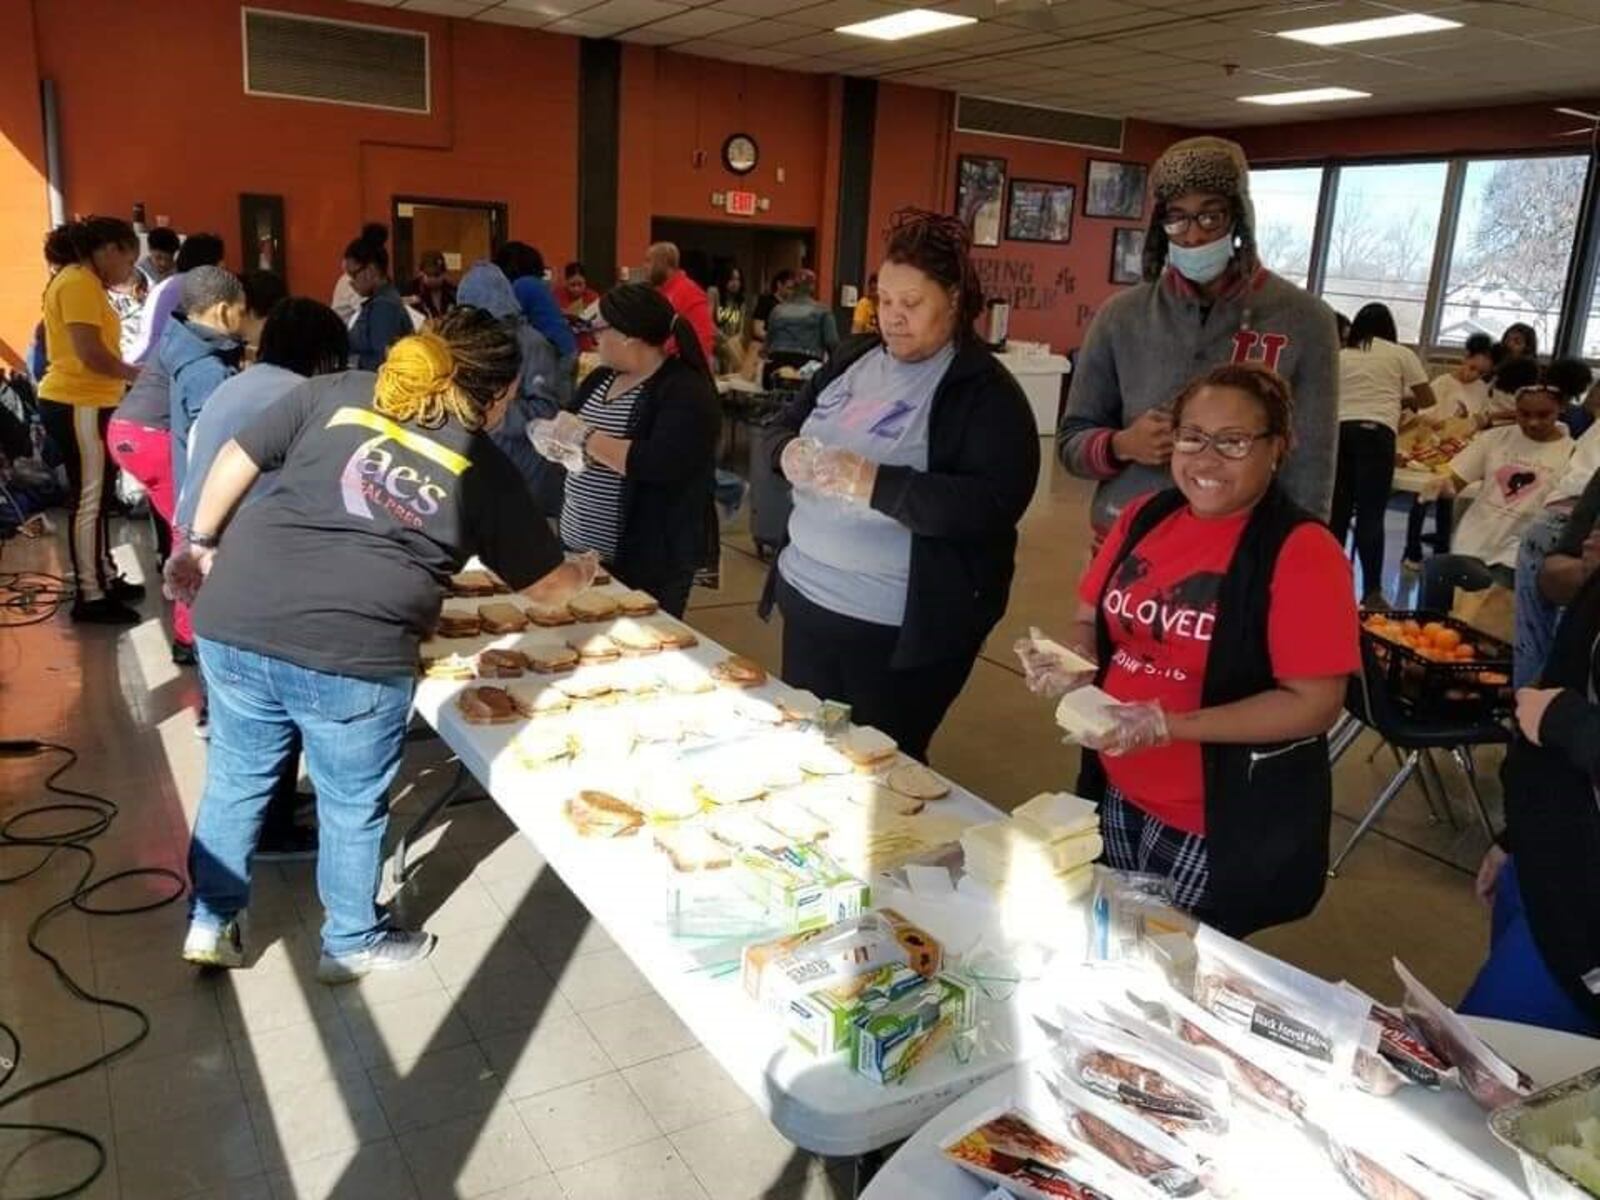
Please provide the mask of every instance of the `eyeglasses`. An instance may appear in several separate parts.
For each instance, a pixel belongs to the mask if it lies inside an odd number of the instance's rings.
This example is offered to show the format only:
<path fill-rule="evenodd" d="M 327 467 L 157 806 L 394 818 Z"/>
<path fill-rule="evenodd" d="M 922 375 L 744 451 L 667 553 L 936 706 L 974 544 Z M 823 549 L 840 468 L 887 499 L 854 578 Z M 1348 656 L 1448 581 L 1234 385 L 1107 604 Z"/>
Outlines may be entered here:
<path fill-rule="evenodd" d="M 1224 459 L 1236 461 L 1245 459 L 1251 452 L 1256 442 L 1271 438 L 1276 435 L 1269 433 L 1253 434 L 1238 430 L 1226 430 L 1213 434 L 1191 427 L 1184 427 L 1177 431 L 1174 442 L 1174 453 L 1189 455 L 1201 454 L 1210 446 Z"/>
<path fill-rule="evenodd" d="M 1202 232 L 1215 233 L 1225 228 L 1233 218 L 1229 209 L 1207 209 L 1195 214 L 1177 212 L 1164 215 L 1161 227 L 1170 238 L 1180 236 L 1187 231 L 1193 222 Z"/>

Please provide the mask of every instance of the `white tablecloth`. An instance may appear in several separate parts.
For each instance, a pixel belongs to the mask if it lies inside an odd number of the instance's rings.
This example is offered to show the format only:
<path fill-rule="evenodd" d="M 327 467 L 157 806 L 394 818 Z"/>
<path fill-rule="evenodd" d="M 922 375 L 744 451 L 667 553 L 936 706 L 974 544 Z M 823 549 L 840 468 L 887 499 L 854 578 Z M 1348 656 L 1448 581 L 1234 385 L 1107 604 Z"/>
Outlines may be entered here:
<path fill-rule="evenodd" d="M 947 1052 L 931 1056 L 900 1086 L 880 1087 L 854 1074 L 842 1060 L 820 1062 L 787 1045 L 781 1024 L 746 997 L 736 974 L 699 965 L 706 957 L 727 960 L 673 935 L 665 925 L 664 859 L 643 836 L 612 841 L 580 839 L 561 812 L 574 781 L 562 770 L 529 773 L 507 752 L 516 726 L 467 725 L 451 697 L 466 684 L 428 679 L 419 686 L 415 706 L 687 1026 L 788 1140 L 812 1152 L 838 1157 L 858 1155 L 907 1138 L 937 1112 L 983 1080 L 1044 1048 L 1043 1036 L 1033 1021 L 1017 1019 L 1009 1005 L 990 1006 L 984 1044 L 966 1065 Z M 957 950 L 969 947 L 985 932 L 972 919 L 977 906 L 963 900 L 931 900 L 886 887 L 874 880 L 874 905 L 894 907 Z M 937 811 L 964 814 L 974 821 L 994 819 L 998 810 L 959 788 L 933 805 Z M 700 646 L 682 653 L 707 666 L 726 656 L 727 651 L 705 639 Z M 463 654 L 484 645 L 514 645 L 516 635 L 449 643 Z M 546 631 L 561 635 L 598 631 L 607 623 Z M 752 694 L 769 697 L 778 690 L 770 683 Z"/>
<path fill-rule="evenodd" d="M 931 1120 L 882 1167 L 860 1200 L 980 1200 L 991 1187 L 943 1157 L 939 1144 L 989 1109 L 1005 1103 L 1020 1087 L 1021 1065 L 978 1087 Z M 1466 1153 L 1501 1174 L 1515 1188 L 1523 1187 L 1522 1171 L 1515 1155 L 1498 1144 L 1488 1129 L 1486 1114 L 1459 1088 L 1433 1093 L 1409 1087 L 1388 1100 L 1371 1100 L 1374 1105 L 1394 1104 L 1400 1110 L 1396 1119 L 1419 1119 L 1434 1127 Z M 1600 1063 L 1600 1041 L 1506 1022 L 1467 1018 L 1477 1031 L 1493 1046 L 1543 1085 L 1569 1077 Z"/>

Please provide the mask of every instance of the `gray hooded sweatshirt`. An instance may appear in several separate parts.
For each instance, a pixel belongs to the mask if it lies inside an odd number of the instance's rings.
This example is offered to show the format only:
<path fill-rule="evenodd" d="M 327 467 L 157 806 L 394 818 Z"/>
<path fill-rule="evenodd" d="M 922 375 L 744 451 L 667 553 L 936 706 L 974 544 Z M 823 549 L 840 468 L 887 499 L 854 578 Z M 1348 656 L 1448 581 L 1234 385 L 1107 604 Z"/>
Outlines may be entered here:
<path fill-rule="evenodd" d="M 1169 406 L 1189 382 L 1216 366 L 1247 360 L 1263 361 L 1288 379 L 1294 396 L 1294 443 L 1280 477 L 1288 496 L 1314 515 L 1327 519 L 1331 503 L 1338 434 L 1338 339 L 1333 312 L 1323 301 L 1261 267 L 1246 280 L 1238 280 L 1205 309 L 1199 291 L 1169 268 L 1155 281 L 1136 285 L 1108 300 L 1092 322 L 1072 376 L 1067 409 L 1058 429 L 1057 452 L 1062 464 L 1075 475 L 1100 481 L 1090 514 L 1093 528 L 1102 535 L 1131 500 L 1171 485 L 1169 470 L 1118 462 L 1111 454 L 1110 437 L 1148 410 Z"/>

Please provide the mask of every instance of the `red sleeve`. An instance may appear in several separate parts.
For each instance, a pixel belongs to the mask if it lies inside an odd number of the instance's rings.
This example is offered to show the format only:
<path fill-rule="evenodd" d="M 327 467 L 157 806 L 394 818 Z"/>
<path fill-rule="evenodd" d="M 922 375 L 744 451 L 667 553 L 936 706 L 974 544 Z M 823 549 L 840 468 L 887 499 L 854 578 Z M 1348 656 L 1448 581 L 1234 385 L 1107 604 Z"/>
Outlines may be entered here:
<path fill-rule="evenodd" d="M 1081 578 L 1078 590 L 1079 600 L 1092 607 L 1097 607 L 1111 568 L 1116 559 L 1125 540 L 1133 517 L 1150 497 L 1141 497 L 1126 505 L 1101 543 L 1090 565 Z"/>
<path fill-rule="evenodd" d="M 1269 649 L 1274 676 L 1279 680 L 1317 678 L 1351 674 L 1360 669 L 1359 622 L 1351 565 L 1329 531 L 1320 524 L 1302 524 L 1288 537 L 1280 553 L 1273 575 L 1268 630 Z"/>

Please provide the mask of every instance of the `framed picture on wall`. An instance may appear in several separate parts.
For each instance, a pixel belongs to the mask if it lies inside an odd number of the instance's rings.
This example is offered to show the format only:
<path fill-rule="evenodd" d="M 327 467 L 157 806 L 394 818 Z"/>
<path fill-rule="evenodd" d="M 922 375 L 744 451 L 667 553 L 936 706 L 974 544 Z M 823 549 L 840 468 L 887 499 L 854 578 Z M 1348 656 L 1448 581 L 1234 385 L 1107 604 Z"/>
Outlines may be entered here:
<path fill-rule="evenodd" d="M 1142 261 L 1147 231 L 1141 228 L 1118 228 L 1113 233 L 1110 279 L 1113 284 L 1134 284 L 1140 282 L 1142 277 Z"/>
<path fill-rule="evenodd" d="M 1064 244 L 1070 242 L 1073 211 L 1075 206 L 1076 186 L 1070 184 L 1018 179 L 1010 182 L 1007 210 L 1006 234 L 1007 240 Z"/>
<path fill-rule="evenodd" d="M 1086 216 L 1129 220 L 1142 218 L 1144 209 L 1144 198 L 1148 169 L 1145 164 L 1090 159 L 1088 167 L 1084 212 Z"/>
<path fill-rule="evenodd" d="M 956 193 L 956 214 L 969 229 L 975 246 L 994 247 L 999 245 L 1006 186 L 1006 160 L 998 157 L 960 155 L 958 159 L 958 171 Z"/>

